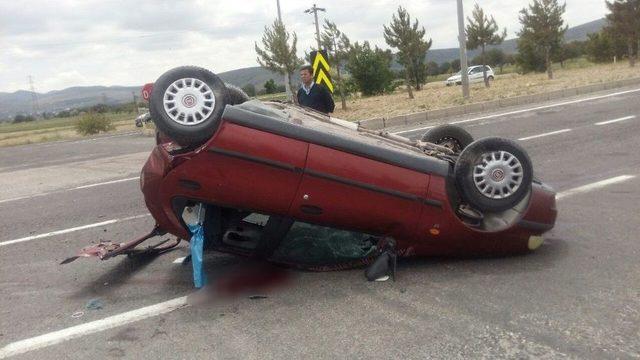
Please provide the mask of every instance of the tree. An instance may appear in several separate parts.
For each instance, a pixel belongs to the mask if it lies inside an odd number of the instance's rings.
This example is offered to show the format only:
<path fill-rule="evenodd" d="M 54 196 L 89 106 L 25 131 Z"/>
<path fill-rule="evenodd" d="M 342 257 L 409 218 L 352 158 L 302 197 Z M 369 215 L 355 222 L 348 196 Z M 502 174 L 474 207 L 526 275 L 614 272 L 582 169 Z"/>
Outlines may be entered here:
<path fill-rule="evenodd" d="M 357 41 L 350 49 L 346 68 L 350 73 L 354 82 L 363 95 L 375 95 L 383 93 L 391 86 L 393 75 L 389 68 L 391 60 L 391 55 L 389 51 L 384 51 L 378 48 L 372 49 L 366 40 L 361 46 Z"/>
<path fill-rule="evenodd" d="M 561 67 L 564 67 L 564 62 L 568 60 L 580 57 L 583 53 L 584 43 L 580 41 L 571 41 L 573 42 L 561 44 L 561 46 L 551 59 L 554 61 L 560 62 Z"/>
<path fill-rule="evenodd" d="M 606 1 L 606 5 L 610 13 L 606 15 L 607 23 L 607 31 L 614 36 L 624 38 L 626 41 L 629 64 L 632 68 L 635 64 L 634 51 L 634 47 L 640 47 L 640 0 L 615 0 L 611 2 Z"/>
<path fill-rule="evenodd" d="M 612 57 L 612 46 L 611 42 L 609 38 L 605 32 L 602 31 L 598 33 L 587 34 L 588 38 L 586 48 L 586 52 L 589 60 L 598 63 L 609 62 Z"/>
<path fill-rule="evenodd" d="M 323 26 L 323 31 L 321 35 L 321 42 L 323 47 L 328 51 L 330 59 L 329 60 L 333 65 L 336 70 L 336 86 L 341 99 L 342 109 L 347 110 L 345 95 L 344 91 L 345 87 L 342 83 L 342 78 L 340 70 L 341 63 L 347 59 L 350 46 L 350 41 L 346 35 L 339 30 L 335 24 L 325 19 L 325 23 Z"/>
<path fill-rule="evenodd" d="M 500 73 L 504 72 L 503 71 L 503 67 L 506 63 L 507 57 L 504 52 L 500 49 L 495 48 L 488 50 L 486 53 L 486 61 L 490 66 L 495 67 L 499 67 L 500 69 Z"/>
<path fill-rule="evenodd" d="M 288 74 L 289 82 L 286 84 L 291 90 L 292 86 L 291 81 L 292 75 L 303 63 L 297 56 L 297 36 L 294 31 L 292 37 L 287 31 L 283 23 L 276 19 L 271 27 L 265 26 L 265 30 L 262 39 L 263 50 L 255 42 L 255 50 L 258 56 L 257 60 L 260 65 L 272 71 L 283 75 Z M 291 37 L 291 45 L 288 43 Z"/>
<path fill-rule="evenodd" d="M 432 61 L 430 61 L 426 66 L 426 72 L 428 76 L 435 76 L 441 73 L 438 65 L 436 62 Z"/>
<path fill-rule="evenodd" d="M 481 52 L 480 56 L 481 64 L 479 65 L 486 65 L 487 63 L 485 57 L 485 49 L 487 45 L 497 45 L 503 42 L 506 37 L 506 27 L 501 34 L 498 34 L 499 28 L 493 16 L 488 17 L 476 2 L 472 15 L 472 18 L 467 18 L 468 24 L 466 28 L 467 42 L 467 49 L 472 50 L 476 49 L 480 46 Z M 486 87 L 490 87 L 487 75 L 486 67 L 483 66 L 483 78 Z"/>
<path fill-rule="evenodd" d="M 242 89 L 247 95 L 251 97 L 255 97 L 256 95 L 256 89 L 254 84 L 249 83 L 242 87 Z"/>
<path fill-rule="evenodd" d="M 544 68 L 547 72 L 549 80 L 553 78 L 553 73 L 551 65 L 551 59 L 554 53 L 558 51 L 562 43 L 564 34 L 568 28 L 564 23 L 562 16 L 565 11 L 566 4 L 559 5 L 558 0 L 533 0 L 533 3 L 528 8 L 523 8 L 520 12 L 519 19 L 523 27 L 519 33 L 518 47 L 520 54 L 521 63 L 530 65 L 534 65 L 538 60 L 537 54 L 542 54 L 544 61 Z"/>
<path fill-rule="evenodd" d="M 445 61 L 441 64 L 439 66 L 439 73 L 442 74 L 449 74 L 451 71 L 451 63 Z"/>
<path fill-rule="evenodd" d="M 413 73 L 416 83 L 416 89 L 420 90 L 420 82 L 417 76 L 420 67 L 424 66 L 424 60 L 427 52 L 432 44 L 432 40 L 425 41 L 424 38 L 426 32 L 423 26 L 421 29 L 416 19 L 412 25 L 410 16 L 404 8 L 400 6 L 397 14 L 392 15 L 392 20 L 388 27 L 384 24 L 384 37 L 387 44 L 392 47 L 398 49 L 398 55 L 399 63 L 402 64 L 405 70 L 405 77 L 409 98 L 413 99 L 409 77 Z"/>
<path fill-rule="evenodd" d="M 269 79 L 266 83 L 265 81 L 264 87 L 266 94 L 272 94 L 277 92 L 277 86 L 274 80 L 275 79 Z"/>
<path fill-rule="evenodd" d="M 460 59 L 453 59 L 451 63 L 451 68 L 453 72 L 456 72 L 461 71 L 461 66 Z"/>

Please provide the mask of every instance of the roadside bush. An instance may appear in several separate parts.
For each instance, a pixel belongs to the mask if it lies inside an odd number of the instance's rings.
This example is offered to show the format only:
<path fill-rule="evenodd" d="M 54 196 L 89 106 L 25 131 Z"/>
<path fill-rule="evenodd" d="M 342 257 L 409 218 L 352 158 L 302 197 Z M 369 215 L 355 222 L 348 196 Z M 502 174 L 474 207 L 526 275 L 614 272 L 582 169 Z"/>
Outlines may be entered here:
<path fill-rule="evenodd" d="M 20 115 L 16 115 L 13 120 L 13 123 L 18 123 L 34 121 L 35 119 L 35 117 L 30 115 L 26 115 L 18 114 Z"/>
<path fill-rule="evenodd" d="M 107 132 L 115 129 L 110 120 L 106 117 L 104 113 L 89 112 L 84 114 L 76 124 L 76 130 L 79 134 L 86 135 L 97 134 L 101 132 Z"/>

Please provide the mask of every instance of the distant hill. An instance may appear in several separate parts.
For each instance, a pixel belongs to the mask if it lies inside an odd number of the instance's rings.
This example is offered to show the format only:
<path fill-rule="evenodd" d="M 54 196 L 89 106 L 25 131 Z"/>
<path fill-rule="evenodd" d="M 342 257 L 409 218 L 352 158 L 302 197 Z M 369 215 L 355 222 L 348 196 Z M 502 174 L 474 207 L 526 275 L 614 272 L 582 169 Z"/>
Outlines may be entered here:
<path fill-rule="evenodd" d="M 569 28 L 565 34 L 565 42 L 578 41 L 582 41 L 587 39 L 587 34 L 599 32 L 606 24 L 606 20 L 602 18 L 584 24 Z M 429 50 L 426 57 L 427 62 L 432 61 L 440 64 L 446 61 L 449 62 L 455 59 L 459 58 L 459 48 L 438 49 Z M 517 53 L 517 39 L 508 39 L 498 46 L 488 47 L 491 48 L 498 48 L 509 54 Z M 468 58 L 471 59 L 479 54 L 480 50 L 467 51 Z"/>
<path fill-rule="evenodd" d="M 126 87 L 122 86 L 90 86 L 88 87 L 75 87 L 37 94 L 38 103 L 40 111 L 56 112 L 69 108 L 76 108 L 94 105 L 99 103 L 118 104 L 133 101 L 133 94 L 139 97 L 141 86 Z M 217 74 L 226 82 L 242 87 L 248 84 L 253 84 L 258 90 L 263 88 L 264 83 L 270 79 L 274 79 L 279 85 L 283 84 L 283 76 L 260 67 L 249 67 Z M 12 118 L 19 113 L 30 113 L 32 106 L 32 92 L 20 90 L 13 93 L 0 93 L 0 121 Z M 567 29 L 565 36 L 565 41 L 585 40 L 588 34 L 600 31 L 605 26 L 605 19 L 600 19 Z M 429 50 L 426 57 L 427 61 L 434 61 L 438 64 L 458 58 L 459 54 L 458 48 Z M 517 53 L 516 39 L 510 39 L 495 47 L 501 49 L 506 53 Z M 475 57 L 480 51 L 468 51 L 469 60 Z M 297 85 L 300 81 L 296 73 L 291 81 Z M 399 64 L 395 64 L 391 67 L 399 68 Z"/>
<path fill-rule="evenodd" d="M 72 87 L 61 90 L 57 90 L 44 93 L 37 93 L 37 100 L 39 111 L 56 112 L 71 108 L 79 108 L 94 105 L 99 103 L 114 104 L 119 104 L 133 101 L 133 94 L 139 97 L 141 90 L 141 86 L 126 87 L 124 86 L 88 86 L 84 87 Z M 0 119 L 8 119 L 19 113 L 32 113 L 32 92 L 21 90 L 13 93 L 4 93 L 0 92 Z"/>

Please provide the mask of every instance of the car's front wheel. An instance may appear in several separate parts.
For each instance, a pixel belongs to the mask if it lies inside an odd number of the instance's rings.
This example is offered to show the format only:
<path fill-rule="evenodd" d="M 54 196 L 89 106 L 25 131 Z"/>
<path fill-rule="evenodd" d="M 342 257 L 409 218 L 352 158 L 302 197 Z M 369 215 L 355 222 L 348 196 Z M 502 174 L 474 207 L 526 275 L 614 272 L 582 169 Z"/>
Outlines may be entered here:
<path fill-rule="evenodd" d="M 465 201 L 481 211 L 498 212 L 506 210 L 514 206 L 524 198 L 530 190 L 533 177 L 533 170 L 529 156 L 523 148 L 511 140 L 495 137 L 490 137 L 478 140 L 472 143 L 463 150 L 456 163 L 454 173 L 457 186 Z"/>

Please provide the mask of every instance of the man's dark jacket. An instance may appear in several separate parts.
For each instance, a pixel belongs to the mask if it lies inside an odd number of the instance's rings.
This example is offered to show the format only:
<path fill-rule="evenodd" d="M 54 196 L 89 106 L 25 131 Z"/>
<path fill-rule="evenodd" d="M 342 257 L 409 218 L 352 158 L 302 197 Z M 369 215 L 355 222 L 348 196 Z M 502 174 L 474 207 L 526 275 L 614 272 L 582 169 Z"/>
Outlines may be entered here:
<path fill-rule="evenodd" d="M 335 105 L 331 94 L 328 89 L 322 85 L 317 83 L 314 83 L 308 95 L 302 87 L 298 90 L 297 95 L 298 103 L 303 106 L 309 107 L 318 111 L 325 113 L 329 113 L 334 111 Z"/>

